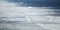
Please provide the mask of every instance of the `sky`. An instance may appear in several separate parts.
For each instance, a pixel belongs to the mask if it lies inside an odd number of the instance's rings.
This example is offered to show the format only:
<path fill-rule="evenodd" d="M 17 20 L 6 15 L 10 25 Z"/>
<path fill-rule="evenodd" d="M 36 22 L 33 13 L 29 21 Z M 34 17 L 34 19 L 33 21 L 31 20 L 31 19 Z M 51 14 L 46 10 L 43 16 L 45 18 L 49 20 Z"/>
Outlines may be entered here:
<path fill-rule="evenodd" d="M 60 11 L 58 6 L 59 3 L 57 3 L 59 0 L 56 0 L 54 1 L 54 0 L 53 1 L 52 0 L 47 0 L 45 1 L 45 0 L 41 0 L 41 3 L 40 0 L 0 0 L 0 17 L 20 17 L 20 18 L 25 18 L 26 17 L 26 19 L 20 19 L 21 20 L 24 21 L 24 20 L 28 20 L 29 21 L 28 19 L 30 19 L 31 17 L 32 21 L 40 21 L 40 20 L 43 20 L 44 21 L 46 19 L 48 21 L 47 19 L 50 19 L 50 16 L 52 17 L 52 16 L 57 16 L 58 21 L 59 20 L 59 17 L 58 16 L 60 16 Z M 40 16 L 29 16 L 29 15 L 40 15 Z M 33 12 L 33 11 L 37 11 L 37 12 Z M 42 16 L 42 15 L 46 15 L 46 16 Z M 8 20 L 12 18 L 8 18 Z M 18 18 L 18 21 L 19 21 L 19 18 Z M 15 19 L 12 19 L 12 20 L 15 20 Z M 51 3 L 50 1 L 52 1 Z M 39 1 L 37 2 L 37 1 Z M 47 6 L 47 5 L 49 5 Z M 55 6 L 57 6 L 55 7 Z M 47 17 L 45 18 L 45 17 Z M 41 18 L 39 19 L 39 18 Z M 48 2 L 48 3 L 47 3 Z M 58 9 L 57 9 L 58 8 Z M 40 11 L 40 12 L 39 11 Z M 50 15 L 50 16 L 49 16 Z M 28 16 L 28 17 L 27 16 Z M 49 18 L 48 17 L 49 17 Z M 35 19 L 36 18 L 36 19 Z M 43 18 L 44 18 L 44 19 Z M 55 18 L 56 19 L 56 18 Z M 38 19 L 38 20 L 37 19 Z"/>
<path fill-rule="evenodd" d="M 59 25 L 60 26 L 59 24 L 53 24 L 55 25 L 49 24 L 45 24 L 45 25 L 45 26 L 41 24 L 39 23 L 41 22 L 45 23 L 49 22 L 53 22 L 60 23 L 60 0 L 0 0 L 0 21 L 4 20 L 5 21 L 9 21 L 7 22 L 12 21 L 21 21 L 19 22 L 24 21 L 22 22 L 26 21 L 27 22 L 37 22 L 37 26 L 38 24 L 40 28 L 40 25 L 45 27 L 46 26 L 48 26 L 45 28 L 49 27 L 50 29 L 50 27 L 55 30 L 59 30 L 60 29 Z M 8 27 L 11 27 L 10 22 L 8 26 Z M 12 29 L 15 25 L 15 23 L 13 27 L 12 25 Z M 17 28 L 21 29 L 19 28 L 20 26 L 20 24 L 18 28 L 17 26 Z M 28 27 L 30 25 L 30 23 L 29 23 Z M 34 27 L 36 27 L 35 24 Z M 4 23 L 2 24 L 4 25 Z M 24 23 L 23 24 L 26 25 Z M 6 23 L 6 25 L 7 25 L 7 24 Z M 22 25 L 22 26 L 23 26 L 24 25 Z M 1 25 L 1 27 L 2 27 L 2 26 Z M 6 26 L 4 26 L 4 27 L 5 27 Z M 9 28 L 9 29 L 10 29 L 11 28 Z M 28 29 L 29 29 L 30 28 L 28 28 Z M 33 29 L 34 29 L 34 28 L 33 27 Z M 25 29 L 24 28 L 24 30 L 25 30 Z"/>
<path fill-rule="evenodd" d="M 0 22 L 1 20 L 5 20 L 5 21 L 27 21 L 27 22 L 43 22 L 44 23 L 45 22 L 46 23 L 46 22 L 57 22 L 57 23 L 60 23 L 60 5 L 59 5 L 59 2 L 60 0 L 0 0 Z M 60 25 L 59 24 L 57 24 L 57 26 L 55 25 L 52 26 L 52 24 L 51 25 L 48 24 L 48 25 L 45 25 L 49 27 L 51 26 L 52 28 L 55 27 L 54 29 L 56 29 L 59 30 L 60 29 L 59 27 Z M 38 25 L 41 25 L 38 23 Z M 19 26 L 20 27 L 20 25 Z M 9 25 L 10 25 L 10 24 Z M 10 26 L 9 26 L 10 27 Z M 56 26 L 56 27 L 55 26 Z M 58 27 L 58 28 L 57 28 Z"/>
<path fill-rule="evenodd" d="M 9 2 L 13 2 L 17 3 L 24 2 L 24 4 L 28 4 L 28 6 L 39 7 L 49 7 L 58 8 L 59 10 L 60 6 L 60 0 L 8 0 Z"/>

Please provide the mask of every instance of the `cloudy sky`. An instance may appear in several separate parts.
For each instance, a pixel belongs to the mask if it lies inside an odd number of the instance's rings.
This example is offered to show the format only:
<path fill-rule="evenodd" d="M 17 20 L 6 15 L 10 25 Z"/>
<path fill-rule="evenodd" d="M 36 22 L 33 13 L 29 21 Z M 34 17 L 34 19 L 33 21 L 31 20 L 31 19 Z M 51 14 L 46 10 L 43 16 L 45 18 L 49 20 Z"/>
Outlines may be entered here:
<path fill-rule="evenodd" d="M 52 7 L 59 8 L 60 7 L 59 2 L 60 4 L 60 0 L 8 0 L 9 2 L 13 2 L 17 3 L 24 2 L 24 4 L 28 4 L 28 6 L 39 7 Z"/>
<path fill-rule="evenodd" d="M 43 20 L 44 21 L 44 20 L 46 21 L 47 19 L 52 20 L 50 19 L 50 16 L 57 16 L 59 20 L 59 17 L 58 16 L 60 16 L 60 9 L 59 8 L 60 8 L 59 2 L 60 0 L 0 0 L 0 17 L 19 17 L 18 19 L 24 21 L 24 20 L 27 20 L 31 18 L 34 22 L 35 20 L 39 21 L 39 20 Z M 26 19 L 20 19 L 20 18 L 26 18 Z M 12 20 L 15 20 L 15 19 L 12 19 Z M 29 15 L 31 15 L 30 17 Z M 9 18 L 9 19 L 11 19 Z M 45 15 L 46 15 L 46 16 Z M 49 18 L 48 17 L 49 17 Z M 36 18 L 36 19 L 35 18 Z M 55 18 L 56 19 L 56 18 Z M 37 19 L 38 19 L 38 20 Z M 45 20 L 46 19 L 46 20 Z"/>
<path fill-rule="evenodd" d="M 27 21 L 27 22 L 43 22 L 43 23 L 46 23 L 46 22 L 57 22 L 57 23 L 60 23 L 60 4 L 59 3 L 60 3 L 60 0 L 0 0 L 0 22 L 1 20 L 5 20 L 5 21 Z M 54 28 L 54 30 L 56 29 L 59 30 L 60 29 L 60 25 L 59 24 L 54 24 L 53 26 L 52 24 L 49 24 L 45 26 L 48 26 L 46 27 L 47 28 L 47 27 L 51 27 L 53 29 Z M 37 25 L 39 25 L 39 28 L 41 24 L 38 23 Z M 14 27 L 14 25 L 12 27 Z M 20 25 L 18 27 L 20 27 Z M 31 25 L 29 24 L 29 25 Z M 10 25 L 10 24 L 9 24 Z M 16 24 L 17 25 L 17 24 Z M 25 24 L 24 24 L 25 25 Z M 23 26 L 23 25 L 22 25 Z M 43 25 L 42 26 L 43 26 Z M 5 27 L 5 26 L 4 26 Z M 10 26 L 9 27 L 10 27 Z M 34 26 L 35 27 L 35 26 Z M 20 29 L 20 28 L 19 29 Z M 39 29 L 40 29 L 40 28 Z M 24 30 L 25 30 L 25 29 Z"/>

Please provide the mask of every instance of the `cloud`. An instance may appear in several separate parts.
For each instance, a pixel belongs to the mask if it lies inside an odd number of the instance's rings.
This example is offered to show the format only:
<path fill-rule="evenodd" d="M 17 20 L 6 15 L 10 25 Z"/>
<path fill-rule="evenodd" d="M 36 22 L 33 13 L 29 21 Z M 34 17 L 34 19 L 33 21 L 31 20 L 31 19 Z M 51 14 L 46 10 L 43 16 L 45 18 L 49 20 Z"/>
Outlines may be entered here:
<path fill-rule="evenodd" d="M 19 3 L 11 3 L 12 2 L 0 1 L 0 17 L 9 17 L 9 18 L 2 19 L 4 20 L 6 19 L 6 20 L 11 20 L 11 21 L 25 21 L 28 20 L 29 21 L 29 18 L 31 21 L 49 21 L 50 19 L 49 17 L 46 16 L 42 16 L 42 15 L 47 15 L 47 14 L 50 14 L 55 12 L 49 12 L 49 11 L 53 11 L 53 9 L 45 9 L 46 7 L 31 7 L 32 6 L 24 7 L 24 6 L 18 6 L 17 4 Z M 39 15 L 39 16 L 35 16 L 35 15 Z M 17 18 L 13 18 L 13 17 L 17 17 Z M 10 17 L 12 17 L 11 19 Z M 30 16 L 31 15 L 31 16 Z M 51 17 L 52 17 L 52 16 Z M 18 18 L 19 17 L 19 18 Z"/>
<path fill-rule="evenodd" d="M 27 7 L 19 6 L 19 8 L 16 4 L 18 3 L 11 3 L 4 1 L 0 1 L 0 12 L 1 10 L 0 14 L 1 13 L 0 17 L 18 17 L 22 18 L 23 16 L 26 20 L 29 19 L 30 18 L 29 15 L 43 15 L 47 14 L 47 10 L 48 9 L 42 9 L 44 8 L 39 9 L 36 7 L 30 7 L 32 6 Z M 39 18 L 43 18 L 44 17 L 38 17 L 37 19 L 34 19 L 36 17 L 33 17 L 33 18 L 34 20 L 32 21 L 35 21 Z M 33 11 L 37 11 L 38 10 L 42 11 L 38 13 L 36 12 L 30 12 Z M 8 19 L 12 20 L 10 19 L 14 20 L 18 20 L 16 19 L 12 18 L 14 19 L 10 18 Z M 24 17 L 27 17 L 28 15 L 28 18 L 27 19 Z M 44 20 L 46 18 L 42 19 L 40 20 Z M 23 20 L 21 19 L 17 18 L 20 20 Z M 45 11 L 46 11 L 46 12 L 42 12 Z M 40 19 L 38 20 L 39 22 Z"/>
<path fill-rule="evenodd" d="M 44 22 L 45 21 L 45 22 L 48 22 L 48 21 L 53 20 L 53 22 L 60 22 L 59 20 L 60 20 L 60 17 L 55 17 L 55 16 L 47 16 L 47 14 L 53 14 L 54 12 L 53 12 L 53 9 L 45 9 L 46 7 L 31 7 L 30 5 L 29 7 L 17 6 L 17 3 L 10 3 L 10 2 L 6 2 L 6 1 L 0 1 L 0 17 L 7 17 L 7 18 L 0 18 L 0 20 L 2 19 L 2 20 L 5 20 L 5 21 L 29 21 L 29 22 L 32 21 L 32 22 L 37 22 L 38 21 L 40 22 L 43 21 Z M 46 16 L 42 16 L 42 15 L 46 15 Z M 52 11 L 52 12 L 49 12 L 49 11 Z M 36 15 L 39 15 L 39 16 L 36 16 Z M 50 26 L 48 26 L 49 28 Z M 31 15 L 31 16 L 30 16 Z M 17 18 L 16 17 L 17 17 Z M 9 25 L 10 25 L 10 24 Z M 19 25 L 20 26 L 20 25 Z M 9 27 L 10 27 L 10 26 Z M 18 28 L 19 28 L 19 27 Z M 57 29 L 58 29 L 58 28 Z"/>

